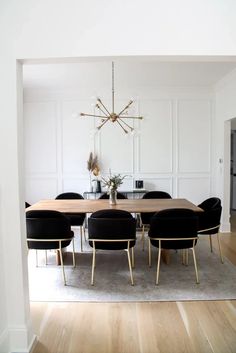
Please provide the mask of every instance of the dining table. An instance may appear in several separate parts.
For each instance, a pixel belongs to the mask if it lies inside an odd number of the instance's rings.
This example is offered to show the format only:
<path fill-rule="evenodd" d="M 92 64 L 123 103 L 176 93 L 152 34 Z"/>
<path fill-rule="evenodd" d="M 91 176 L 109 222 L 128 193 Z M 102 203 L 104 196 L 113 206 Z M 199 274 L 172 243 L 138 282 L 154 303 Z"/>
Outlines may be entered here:
<path fill-rule="evenodd" d="M 97 211 L 107 209 L 116 209 L 128 211 L 128 212 L 138 214 L 148 212 L 146 213 L 158 212 L 166 209 L 177 208 L 184 208 L 192 210 L 196 212 L 202 212 L 203 210 L 199 207 L 190 201 L 186 199 L 182 198 L 174 198 L 170 199 L 118 199 L 116 204 L 112 206 L 109 202 L 109 199 L 56 199 L 58 200 L 51 199 L 47 199 L 41 200 L 30 206 L 31 207 L 26 208 L 26 212 L 33 210 L 53 210 L 61 212 L 65 214 L 70 213 L 81 213 L 90 214 Z M 163 252 L 163 258 L 164 262 L 168 264 L 170 261 L 170 252 L 167 250 Z M 59 265 L 60 263 L 59 256 L 57 262 Z"/>
<path fill-rule="evenodd" d="M 95 200 L 89 199 L 72 199 L 68 200 L 62 199 L 55 200 L 49 199 L 39 201 L 27 208 L 26 207 L 26 211 L 35 210 L 53 210 L 58 211 L 64 213 L 92 213 L 100 210 L 109 209 L 115 209 L 124 210 L 133 213 L 158 212 L 165 209 L 178 208 L 185 208 L 190 209 L 196 212 L 202 212 L 202 209 L 197 206 L 193 203 L 186 199 L 182 198 L 174 198 L 172 199 L 118 199 L 116 205 L 110 205 L 109 199 L 99 199 Z"/>

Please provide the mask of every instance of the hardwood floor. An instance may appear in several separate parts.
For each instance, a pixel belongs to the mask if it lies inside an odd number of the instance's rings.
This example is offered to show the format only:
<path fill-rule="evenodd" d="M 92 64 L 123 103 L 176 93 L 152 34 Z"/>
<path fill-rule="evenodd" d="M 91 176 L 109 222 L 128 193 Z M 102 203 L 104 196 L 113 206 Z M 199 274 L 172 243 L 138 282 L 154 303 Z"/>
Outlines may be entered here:
<path fill-rule="evenodd" d="M 33 353 L 183 353 L 187 352 L 206 353 L 236 353 L 236 301 L 193 301 L 191 302 L 158 302 L 124 303 L 31 303 L 32 318 L 35 332 L 38 336 L 38 342 Z M 221 235 L 223 254 L 236 266 L 236 226 L 233 233 Z M 217 243 L 213 240 L 214 251 L 217 251 Z"/>

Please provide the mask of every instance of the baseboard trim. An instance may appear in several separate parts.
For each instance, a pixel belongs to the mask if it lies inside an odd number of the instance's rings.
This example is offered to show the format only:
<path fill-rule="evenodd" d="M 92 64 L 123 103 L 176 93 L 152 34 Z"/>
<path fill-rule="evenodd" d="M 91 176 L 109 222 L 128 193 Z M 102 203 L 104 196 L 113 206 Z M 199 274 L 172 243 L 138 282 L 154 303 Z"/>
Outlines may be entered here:
<path fill-rule="evenodd" d="M 28 351 L 29 353 L 33 353 L 33 351 L 36 346 L 38 339 L 36 335 L 34 335 L 31 342 L 29 346 L 29 350 Z"/>
<path fill-rule="evenodd" d="M 0 352 L 4 353 L 8 353 L 9 351 L 9 333 L 8 329 L 6 329 L 1 333 L 0 338 Z"/>
<path fill-rule="evenodd" d="M 220 228 L 220 232 L 225 233 L 230 233 L 231 231 L 231 226 L 230 222 L 226 222 L 228 223 L 222 223 Z"/>
<path fill-rule="evenodd" d="M 37 341 L 37 336 L 33 334 L 33 335 L 28 332 L 25 328 L 19 328 L 21 327 L 17 328 L 11 329 L 9 331 L 9 347 L 11 347 L 8 351 L 8 353 L 33 353 L 33 351 L 36 345 Z M 30 338 L 30 343 L 29 341 Z"/>

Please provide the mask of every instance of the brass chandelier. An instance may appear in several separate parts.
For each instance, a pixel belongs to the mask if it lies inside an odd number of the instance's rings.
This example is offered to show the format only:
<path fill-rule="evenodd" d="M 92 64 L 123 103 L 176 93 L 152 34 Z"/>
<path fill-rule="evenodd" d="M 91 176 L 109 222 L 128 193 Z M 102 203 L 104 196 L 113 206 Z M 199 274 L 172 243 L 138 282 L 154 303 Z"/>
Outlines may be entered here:
<path fill-rule="evenodd" d="M 113 123 L 115 123 L 115 122 L 121 127 L 123 131 L 127 134 L 134 131 L 134 128 L 128 124 L 125 120 L 128 119 L 138 119 L 140 120 L 144 118 L 141 116 L 128 116 L 123 113 L 127 113 L 127 109 L 129 109 L 133 102 L 133 100 L 130 100 L 126 106 L 117 114 L 115 112 L 115 100 L 114 79 L 114 62 L 112 62 L 112 108 L 111 113 L 105 106 L 100 98 L 97 98 L 97 101 L 95 107 L 99 110 L 100 114 L 96 114 L 80 113 L 80 116 L 87 117 L 92 117 L 99 118 L 101 119 L 101 123 L 97 128 L 97 130 L 99 130 L 109 121 Z"/>

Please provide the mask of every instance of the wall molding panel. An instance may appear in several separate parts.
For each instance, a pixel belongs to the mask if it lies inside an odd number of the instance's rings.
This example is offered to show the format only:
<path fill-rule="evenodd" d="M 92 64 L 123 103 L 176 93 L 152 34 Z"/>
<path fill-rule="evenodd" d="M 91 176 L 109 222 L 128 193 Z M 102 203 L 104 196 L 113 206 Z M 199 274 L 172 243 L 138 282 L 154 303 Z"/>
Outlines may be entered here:
<path fill-rule="evenodd" d="M 181 176 L 177 177 L 177 184 L 176 197 L 191 199 L 193 203 L 199 204 L 211 195 L 210 191 L 211 189 L 211 180 L 210 176 Z"/>
<path fill-rule="evenodd" d="M 192 201 L 197 203 L 211 195 L 212 185 L 211 158 L 213 106 L 213 101 L 210 92 L 195 88 L 176 90 L 165 88 L 164 92 L 152 90 L 146 87 L 134 106 L 133 115 L 144 115 L 143 121 L 129 121 L 135 128 L 135 134 L 127 137 L 122 130 L 112 124 L 108 124 L 98 133 L 94 133 L 98 119 L 89 118 L 73 117 L 73 112 L 95 112 L 95 108 L 91 104 L 91 99 L 86 99 L 78 93 L 52 94 L 47 95 L 44 91 L 43 97 L 34 93 L 31 101 L 29 93 L 24 104 L 25 134 L 26 200 L 31 203 L 43 198 L 53 198 L 58 194 L 65 191 L 73 191 L 81 193 L 90 189 L 89 174 L 87 170 L 87 162 L 90 152 L 97 153 L 102 176 L 109 176 L 109 171 L 127 176 L 120 190 L 131 190 L 135 185 L 135 180 L 144 180 L 144 185 L 147 190 L 157 189 L 169 192 L 174 197 L 186 197 Z M 39 141 L 39 135 L 43 134 L 45 128 L 46 132 L 42 147 Z M 118 99 L 118 105 L 122 105 L 130 99 Z"/>
<path fill-rule="evenodd" d="M 140 133 L 138 139 L 138 173 L 172 173 L 173 169 L 173 155 L 172 151 L 173 141 L 173 114 L 172 101 L 168 99 L 155 99 L 150 100 L 143 100 L 140 104 L 140 114 L 146 118 L 140 123 Z"/>
<path fill-rule="evenodd" d="M 177 149 L 178 153 L 177 158 L 177 171 L 180 173 L 210 173 L 211 167 L 211 146 L 212 122 L 211 124 L 212 117 L 211 100 L 191 100 L 193 99 L 185 100 L 182 99 L 177 102 Z"/>

